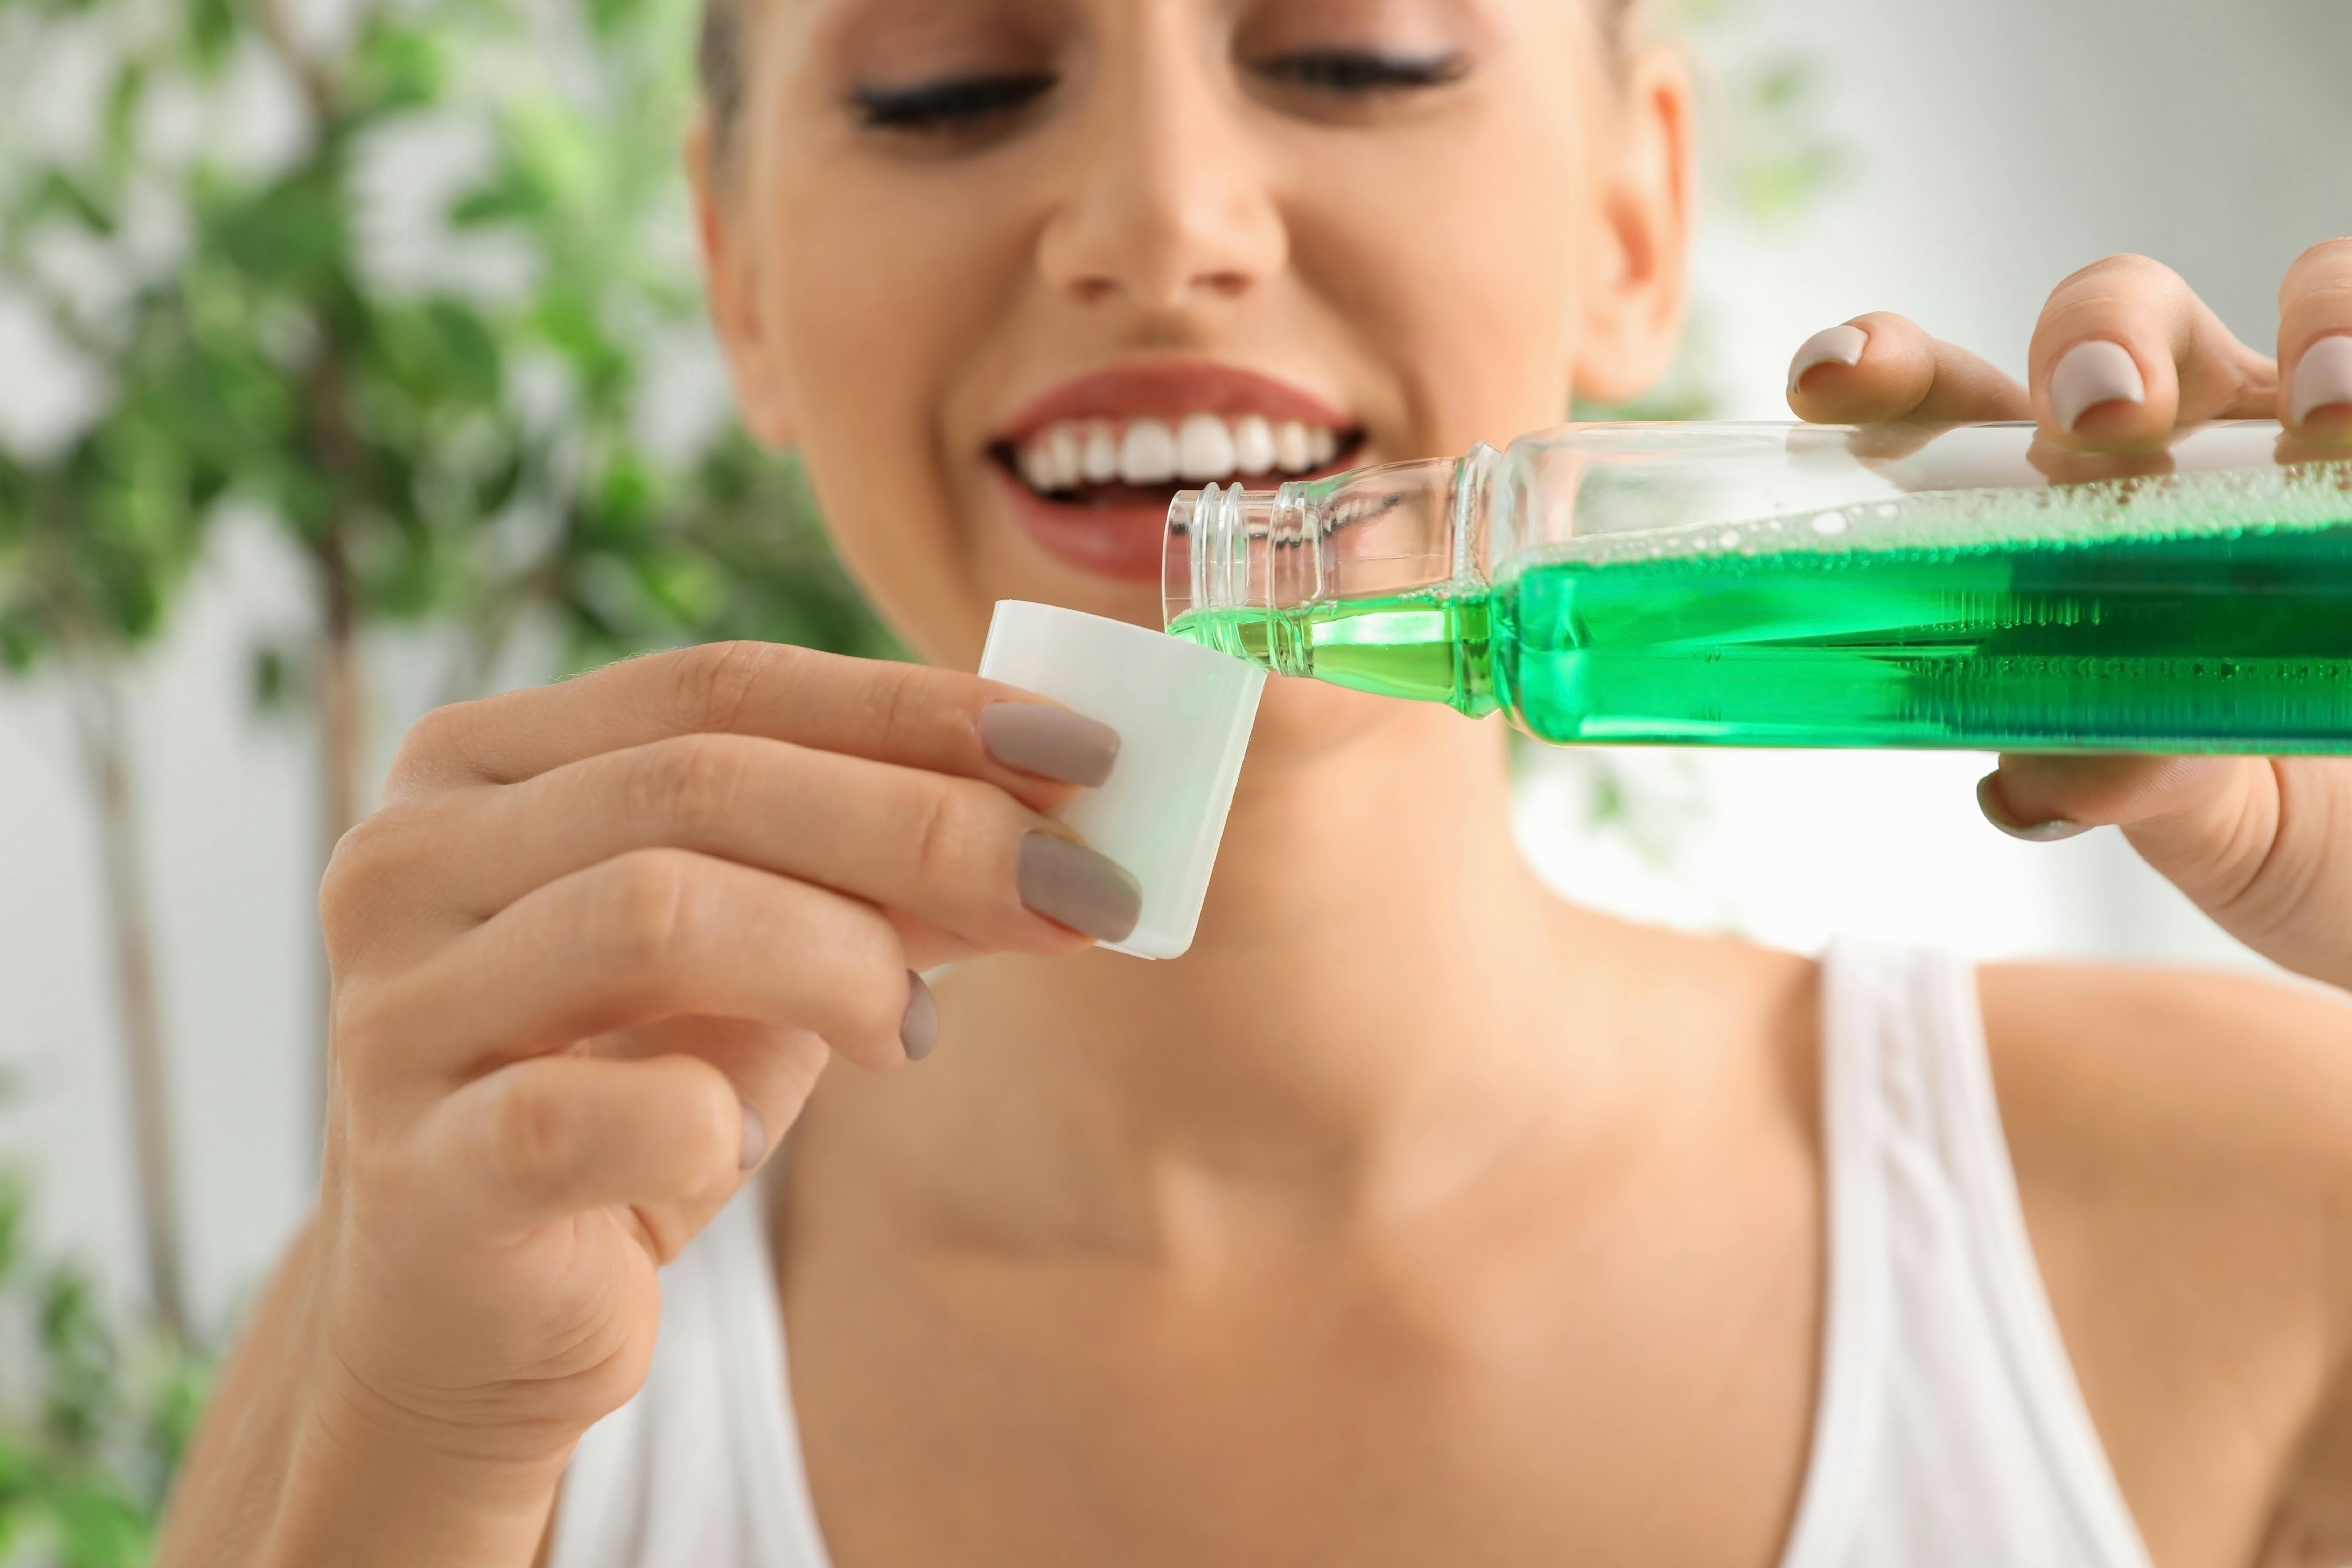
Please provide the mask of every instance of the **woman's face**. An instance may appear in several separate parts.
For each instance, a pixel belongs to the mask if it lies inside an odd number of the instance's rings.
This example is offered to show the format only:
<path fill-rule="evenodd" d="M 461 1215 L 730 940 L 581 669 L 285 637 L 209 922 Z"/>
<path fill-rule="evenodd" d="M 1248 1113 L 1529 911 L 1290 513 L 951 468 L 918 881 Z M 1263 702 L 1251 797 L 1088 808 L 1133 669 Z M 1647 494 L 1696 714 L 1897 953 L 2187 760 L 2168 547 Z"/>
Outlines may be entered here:
<path fill-rule="evenodd" d="M 1267 488 L 1288 476 L 1461 450 L 1560 420 L 1576 384 L 1606 397 L 1630 395 L 1663 365 L 1680 320 L 1686 92 L 1668 58 L 1610 61 L 1584 0 L 745 0 L 742 115 L 718 147 L 698 147 L 715 310 L 748 422 L 762 439 L 801 450 L 839 549 L 884 614 L 929 658 L 970 664 L 996 598 L 1040 599 L 1157 626 L 1160 529 L 1172 491 L 1213 479 Z"/>

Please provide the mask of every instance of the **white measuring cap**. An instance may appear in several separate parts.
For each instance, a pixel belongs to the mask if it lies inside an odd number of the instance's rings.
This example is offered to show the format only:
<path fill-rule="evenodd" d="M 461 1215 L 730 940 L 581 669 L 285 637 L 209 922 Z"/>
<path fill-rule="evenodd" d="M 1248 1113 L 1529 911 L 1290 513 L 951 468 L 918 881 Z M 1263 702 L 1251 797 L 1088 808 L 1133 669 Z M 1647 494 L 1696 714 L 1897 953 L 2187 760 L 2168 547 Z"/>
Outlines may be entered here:
<path fill-rule="evenodd" d="M 1265 678 L 1264 671 L 1241 660 L 1129 624 L 1043 604 L 1010 600 L 997 603 L 978 674 L 1045 697 L 1118 731 L 1121 749 L 1105 784 L 1081 792 L 1055 815 L 1091 846 L 1135 876 L 1142 889 L 1141 916 L 1132 933 L 1110 950 L 1150 959 L 1178 957 L 1191 945 Z"/>

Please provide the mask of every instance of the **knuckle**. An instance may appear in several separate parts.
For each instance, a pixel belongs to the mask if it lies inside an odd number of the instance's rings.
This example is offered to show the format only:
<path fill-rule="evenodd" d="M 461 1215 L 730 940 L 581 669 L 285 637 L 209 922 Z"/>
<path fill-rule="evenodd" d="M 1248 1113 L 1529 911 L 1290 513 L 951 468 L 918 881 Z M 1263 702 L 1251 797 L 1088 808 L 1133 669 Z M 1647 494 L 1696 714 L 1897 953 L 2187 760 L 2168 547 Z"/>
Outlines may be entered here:
<path fill-rule="evenodd" d="M 335 846 L 320 880 L 318 906 L 322 932 L 331 957 L 347 955 L 360 944 L 389 880 L 413 852 L 411 838 L 396 809 L 386 809 L 363 819 L 344 833 Z"/>
<path fill-rule="evenodd" d="M 879 669 L 873 694 L 873 718 L 878 743 L 886 754 L 898 755 L 907 750 L 908 741 L 919 732 L 928 706 L 926 671 L 916 666 L 890 665 Z"/>
<path fill-rule="evenodd" d="M 383 987 L 361 979 L 338 975 L 332 987 L 329 1005 L 329 1043 L 338 1088 L 346 1070 L 360 1068 L 372 1056 L 374 1043 L 393 1033 L 389 998 Z"/>
<path fill-rule="evenodd" d="M 692 729 L 724 731 L 736 728 L 761 686 L 793 663 L 797 650 L 787 646 L 748 641 L 707 644 L 671 655 L 672 700 Z"/>
<path fill-rule="evenodd" d="M 659 970 L 685 938 L 698 874 L 694 857 L 682 852 L 652 848 L 629 852 L 607 863 L 598 889 L 595 944 L 601 961 L 617 973 L 642 978 Z"/>
<path fill-rule="evenodd" d="M 449 704 L 428 712 L 409 726 L 397 748 L 388 775 L 387 792 L 396 794 L 419 783 L 444 774 L 454 766 L 471 769 L 463 738 L 469 730 L 474 702 Z"/>
<path fill-rule="evenodd" d="M 964 861 L 981 816 L 971 791 L 942 776 L 927 779 L 916 791 L 908 806 L 908 818 L 903 826 L 904 841 L 908 845 L 909 863 L 916 877 L 927 886 L 950 879 Z"/>
<path fill-rule="evenodd" d="M 730 738 L 703 733 L 676 738 L 655 747 L 632 781 L 631 812 L 639 821 L 670 825 L 691 831 L 711 827 L 723 821 L 738 808 L 745 783 L 746 765 L 741 747 Z"/>
<path fill-rule="evenodd" d="M 580 1104 L 540 1074 L 526 1073 L 514 1076 L 494 1100 L 484 1127 L 486 1163 L 494 1180 L 514 1187 L 539 1189 L 561 1185 L 565 1176 L 584 1162 L 590 1131 Z"/>

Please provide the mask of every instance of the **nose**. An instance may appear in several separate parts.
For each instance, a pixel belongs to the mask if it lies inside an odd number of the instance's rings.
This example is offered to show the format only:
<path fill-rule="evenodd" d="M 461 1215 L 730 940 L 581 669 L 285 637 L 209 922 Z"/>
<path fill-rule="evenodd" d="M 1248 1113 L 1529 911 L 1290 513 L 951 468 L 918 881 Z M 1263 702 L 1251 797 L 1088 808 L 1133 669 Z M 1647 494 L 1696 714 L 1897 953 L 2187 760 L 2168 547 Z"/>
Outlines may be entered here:
<path fill-rule="evenodd" d="M 1286 259 L 1286 235 L 1262 160 L 1214 67 L 1181 31 L 1142 26 L 1125 38 L 1108 40 L 1074 149 L 1069 193 L 1041 233 L 1037 261 L 1050 285 L 1085 304 L 1120 300 L 1146 312 L 1166 313 L 1245 293 L 1280 270 Z"/>

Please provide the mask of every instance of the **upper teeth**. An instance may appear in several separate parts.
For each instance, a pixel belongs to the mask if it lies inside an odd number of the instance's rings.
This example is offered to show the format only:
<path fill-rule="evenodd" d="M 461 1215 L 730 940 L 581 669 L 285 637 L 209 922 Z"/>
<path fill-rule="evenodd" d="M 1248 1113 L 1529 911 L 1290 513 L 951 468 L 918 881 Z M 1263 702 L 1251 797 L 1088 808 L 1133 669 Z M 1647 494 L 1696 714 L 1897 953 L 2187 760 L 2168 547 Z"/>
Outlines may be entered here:
<path fill-rule="evenodd" d="M 1334 428 L 1291 420 L 1274 423 L 1255 413 L 1230 421 L 1207 413 L 1194 413 L 1173 424 L 1156 417 L 1137 418 L 1120 426 L 1103 421 L 1062 421 L 1032 435 L 1018 448 L 1018 468 L 1031 488 L 1045 493 L 1073 489 L 1082 483 L 1162 484 L 1176 479 L 1192 482 L 1221 481 L 1235 474 L 1302 473 L 1328 465 L 1339 452 L 1339 436 Z"/>

